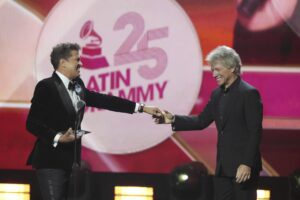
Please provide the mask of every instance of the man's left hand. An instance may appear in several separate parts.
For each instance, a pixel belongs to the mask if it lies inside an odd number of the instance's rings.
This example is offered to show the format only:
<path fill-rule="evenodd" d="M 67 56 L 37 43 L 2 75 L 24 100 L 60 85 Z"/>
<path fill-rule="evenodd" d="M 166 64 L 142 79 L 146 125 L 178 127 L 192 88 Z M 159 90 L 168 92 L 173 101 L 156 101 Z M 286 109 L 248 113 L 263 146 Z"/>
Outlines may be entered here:
<path fill-rule="evenodd" d="M 236 175 L 236 181 L 237 183 L 241 183 L 246 181 L 250 179 L 251 173 L 251 168 L 249 166 L 242 164 L 238 167 Z"/>

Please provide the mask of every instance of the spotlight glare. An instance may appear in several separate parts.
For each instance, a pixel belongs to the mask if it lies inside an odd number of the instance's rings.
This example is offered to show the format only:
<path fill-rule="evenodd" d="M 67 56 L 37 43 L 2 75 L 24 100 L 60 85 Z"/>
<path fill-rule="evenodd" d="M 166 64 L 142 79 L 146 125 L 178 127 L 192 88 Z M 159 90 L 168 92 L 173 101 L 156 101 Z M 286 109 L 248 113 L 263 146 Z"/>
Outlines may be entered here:
<path fill-rule="evenodd" d="M 263 190 L 259 189 L 258 191 L 257 189 L 257 200 L 270 200 L 270 196 L 272 196 L 270 194 L 270 190 Z"/>
<path fill-rule="evenodd" d="M 189 176 L 186 174 L 179 174 L 178 176 L 178 180 L 181 182 L 183 182 L 189 179 Z"/>
<path fill-rule="evenodd" d="M 10 199 L 17 200 L 30 200 L 30 185 L 28 184 L 18 184 L 4 183 L 0 183 L 0 200 L 6 200 Z"/>
<path fill-rule="evenodd" d="M 149 187 L 131 186 L 115 186 L 115 196 L 114 200 L 153 200 L 154 191 L 153 187 Z"/>

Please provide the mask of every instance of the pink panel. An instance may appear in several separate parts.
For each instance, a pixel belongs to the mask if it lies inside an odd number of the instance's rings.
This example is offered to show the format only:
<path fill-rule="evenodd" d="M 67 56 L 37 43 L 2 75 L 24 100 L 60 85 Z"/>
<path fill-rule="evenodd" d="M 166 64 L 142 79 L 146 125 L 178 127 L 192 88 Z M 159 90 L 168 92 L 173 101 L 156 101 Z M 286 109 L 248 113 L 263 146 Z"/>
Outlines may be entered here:
<path fill-rule="evenodd" d="M 281 117 L 300 118 L 300 72 L 298 73 L 261 72 L 260 72 L 243 72 L 242 78 L 257 88 L 260 92 L 264 105 L 264 116 Z M 216 87 L 215 80 L 211 77 L 211 72 L 207 71 L 203 73 L 204 75 L 203 83 L 199 97 L 199 102 L 195 106 L 192 113 L 199 113 L 203 108 L 210 96 L 211 91 Z"/>

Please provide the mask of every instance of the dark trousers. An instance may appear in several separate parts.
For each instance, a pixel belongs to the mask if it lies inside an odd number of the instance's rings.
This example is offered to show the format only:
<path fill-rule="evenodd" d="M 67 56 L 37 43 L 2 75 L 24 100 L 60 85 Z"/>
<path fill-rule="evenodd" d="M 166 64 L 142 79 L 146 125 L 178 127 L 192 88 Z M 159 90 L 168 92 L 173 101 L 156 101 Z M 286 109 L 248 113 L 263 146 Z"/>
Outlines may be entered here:
<path fill-rule="evenodd" d="M 44 200 L 67 200 L 68 188 L 71 171 L 64 170 L 60 169 L 37 169 L 36 172 L 41 192 L 43 199 Z"/>
<path fill-rule="evenodd" d="M 235 178 L 233 177 L 218 176 L 214 177 L 214 191 L 215 200 L 256 200 L 256 193 L 257 187 L 258 175 L 254 176 L 245 182 L 241 183 L 236 183 Z"/>

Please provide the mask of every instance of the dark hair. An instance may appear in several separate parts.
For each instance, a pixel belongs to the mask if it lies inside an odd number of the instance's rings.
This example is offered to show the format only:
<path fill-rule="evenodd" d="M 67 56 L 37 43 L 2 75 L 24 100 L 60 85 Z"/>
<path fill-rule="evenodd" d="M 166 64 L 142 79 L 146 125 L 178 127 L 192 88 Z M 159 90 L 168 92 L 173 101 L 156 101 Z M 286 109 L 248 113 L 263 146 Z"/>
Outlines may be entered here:
<path fill-rule="evenodd" d="M 78 51 L 80 50 L 80 46 L 76 43 L 59 43 L 61 44 L 57 44 L 53 49 L 50 56 L 51 60 L 51 63 L 56 71 L 57 67 L 58 68 L 59 63 L 60 59 L 68 59 L 71 55 L 71 51 L 75 50 Z"/>

